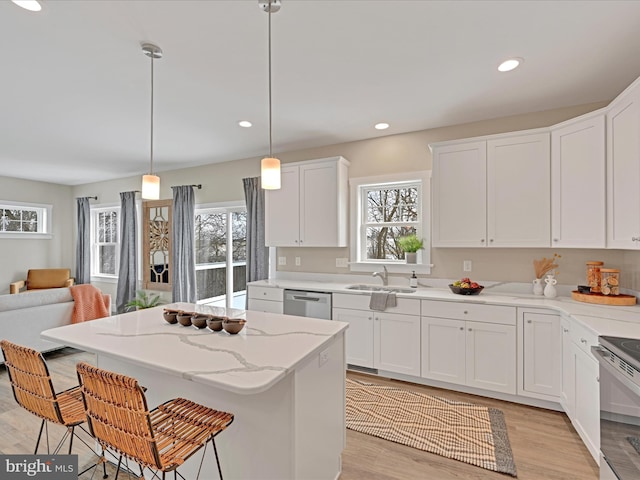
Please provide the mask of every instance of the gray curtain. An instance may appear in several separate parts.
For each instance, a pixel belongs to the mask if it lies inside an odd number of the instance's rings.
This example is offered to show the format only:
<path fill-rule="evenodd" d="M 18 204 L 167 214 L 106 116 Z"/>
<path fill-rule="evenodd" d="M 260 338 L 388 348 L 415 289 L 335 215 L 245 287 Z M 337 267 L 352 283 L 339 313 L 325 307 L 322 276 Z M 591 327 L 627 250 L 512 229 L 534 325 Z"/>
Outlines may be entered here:
<path fill-rule="evenodd" d="M 91 273 L 91 266 L 90 262 L 91 256 L 90 233 L 90 203 L 88 197 L 77 198 L 77 233 L 76 256 L 76 263 L 75 284 L 86 284 L 90 283 Z"/>
<path fill-rule="evenodd" d="M 119 268 L 116 299 L 116 305 L 117 313 L 125 313 L 125 305 L 136 297 L 137 279 L 137 240 L 136 211 L 135 192 L 120 192 L 121 203 L 120 220 L 120 251 Z"/>
<path fill-rule="evenodd" d="M 184 302 L 195 303 L 197 297 L 195 267 L 195 197 L 193 187 L 189 185 L 172 187 L 173 193 L 172 218 L 172 302 Z"/>
<path fill-rule="evenodd" d="M 261 188 L 260 177 L 243 178 L 244 188 L 247 212 L 247 241 L 246 276 L 247 282 L 260 280 L 268 278 L 269 270 L 269 260 L 268 249 L 265 245 L 265 194 L 263 189 Z"/>

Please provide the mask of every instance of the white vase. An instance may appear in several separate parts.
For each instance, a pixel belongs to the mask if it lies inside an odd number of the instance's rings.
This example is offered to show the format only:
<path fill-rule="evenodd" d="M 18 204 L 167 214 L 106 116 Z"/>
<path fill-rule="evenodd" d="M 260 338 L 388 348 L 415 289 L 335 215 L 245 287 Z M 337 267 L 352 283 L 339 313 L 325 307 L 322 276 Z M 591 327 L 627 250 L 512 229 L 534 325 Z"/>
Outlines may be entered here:
<path fill-rule="evenodd" d="M 544 293 L 544 289 L 542 283 L 543 279 L 537 278 L 533 281 L 533 294 L 536 295 L 542 296 Z"/>
<path fill-rule="evenodd" d="M 544 288 L 544 296 L 550 298 L 554 298 L 558 295 L 557 294 L 555 286 L 557 283 L 557 281 L 552 274 L 548 274 L 546 278 L 545 279 L 546 286 Z"/>

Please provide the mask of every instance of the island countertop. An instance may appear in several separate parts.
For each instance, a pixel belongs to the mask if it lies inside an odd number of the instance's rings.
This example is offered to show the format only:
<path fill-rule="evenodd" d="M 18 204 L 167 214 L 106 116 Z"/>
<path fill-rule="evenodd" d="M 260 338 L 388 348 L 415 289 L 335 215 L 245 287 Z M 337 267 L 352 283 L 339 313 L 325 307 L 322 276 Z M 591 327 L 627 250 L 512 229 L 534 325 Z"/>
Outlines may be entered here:
<path fill-rule="evenodd" d="M 317 354 L 349 325 L 343 322 L 249 311 L 235 310 L 184 303 L 174 303 L 169 305 L 136 311 L 92 321 L 42 331 L 42 338 L 94 353 L 124 360 L 163 373 L 240 394 L 255 394 L 269 389 L 311 355 Z M 247 319 L 247 323 L 242 331 L 236 335 L 167 323 L 162 316 L 164 307 Z"/>

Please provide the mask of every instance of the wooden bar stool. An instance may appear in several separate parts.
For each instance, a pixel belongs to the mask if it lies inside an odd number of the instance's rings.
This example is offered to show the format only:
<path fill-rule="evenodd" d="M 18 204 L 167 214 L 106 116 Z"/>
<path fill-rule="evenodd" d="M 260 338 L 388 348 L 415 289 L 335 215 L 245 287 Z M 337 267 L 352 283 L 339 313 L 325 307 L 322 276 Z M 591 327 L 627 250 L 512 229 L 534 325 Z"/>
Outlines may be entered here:
<path fill-rule="evenodd" d="M 137 463 L 142 469 L 148 468 L 155 474 L 160 471 L 164 480 L 167 472 L 174 471 L 174 479 L 180 474 L 176 471 L 184 462 L 201 448 L 205 447 L 200 463 L 199 476 L 206 451 L 206 444 L 210 440 L 213 446 L 220 478 L 222 474 L 214 438 L 234 420 L 233 414 L 215 410 L 181 398 L 170 400 L 149 411 L 144 391 L 134 378 L 112 372 L 82 362 L 77 365 L 78 378 L 80 382 L 90 431 L 104 450 L 108 449 L 119 454 L 118 473 L 123 457 Z"/>
<path fill-rule="evenodd" d="M 71 455 L 74 437 L 83 443 L 93 452 L 93 448 L 84 440 L 76 434 L 75 428 L 79 427 L 89 436 L 90 434 L 82 426 L 86 419 L 81 390 L 79 386 L 57 393 L 55 392 L 49 370 L 42 354 L 33 349 L 15 344 L 3 339 L 0 344 L 5 360 L 5 364 L 16 402 L 25 409 L 42 420 L 38 437 L 34 451 L 37 455 L 43 429 L 47 430 L 47 453 L 57 454 L 68 437 L 69 439 L 68 453 Z M 48 427 L 48 422 L 66 427 L 66 431 L 53 452 L 49 452 Z M 106 466 L 103 464 L 103 476 L 107 479 Z M 84 471 L 80 475 L 95 466 L 93 465 Z"/>

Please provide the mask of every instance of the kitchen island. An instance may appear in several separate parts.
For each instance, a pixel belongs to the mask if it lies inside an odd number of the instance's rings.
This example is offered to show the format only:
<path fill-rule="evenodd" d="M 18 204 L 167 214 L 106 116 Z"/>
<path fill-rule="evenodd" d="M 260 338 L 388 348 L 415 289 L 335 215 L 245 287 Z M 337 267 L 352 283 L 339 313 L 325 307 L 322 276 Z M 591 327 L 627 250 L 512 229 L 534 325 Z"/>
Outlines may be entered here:
<path fill-rule="evenodd" d="M 99 367 L 133 376 L 148 389 L 146 393 L 150 408 L 171 398 L 182 397 L 235 414 L 235 421 L 216 439 L 224 478 L 232 479 L 336 479 L 341 471 L 341 454 L 345 444 L 345 354 L 344 339 L 347 323 L 248 311 L 225 311 L 218 308 L 176 302 L 165 307 L 246 318 L 248 324 L 236 335 L 166 323 L 162 316 L 163 307 L 142 310 L 88 322 L 51 329 L 42 333 L 43 338 L 94 353 Z M 208 451 L 201 478 L 217 478 L 214 455 Z M 196 454 L 180 469 L 185 478 L 195 478 L 200 456 Z"/>

